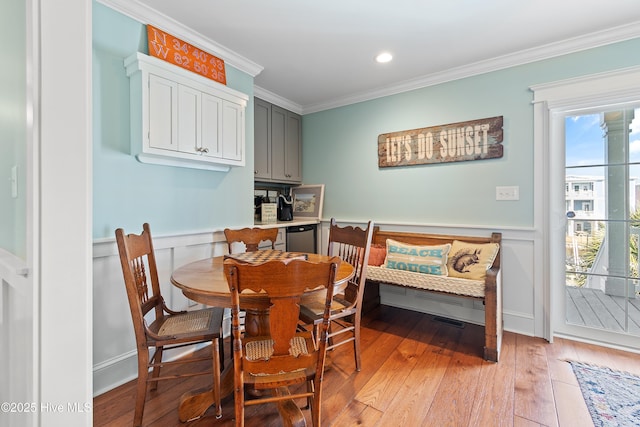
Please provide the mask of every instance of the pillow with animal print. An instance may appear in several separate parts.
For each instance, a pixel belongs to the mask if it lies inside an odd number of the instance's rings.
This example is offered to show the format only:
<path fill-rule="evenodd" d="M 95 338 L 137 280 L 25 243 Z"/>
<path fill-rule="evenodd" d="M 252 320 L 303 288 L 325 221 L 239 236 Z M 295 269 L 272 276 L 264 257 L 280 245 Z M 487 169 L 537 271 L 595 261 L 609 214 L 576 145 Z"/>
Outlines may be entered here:
<path fill-rule="evenodd" d="M 392 269 L 404 270 L 427 274 L 447 276 L 447 256 L 451 248 L 451 244 L 428 246 L 409 245 L 392 239 L 386 239 L 386 257 L 384 267 Z"/>
<path fill-rule="evenodd" d="M 476 280 L 484 280 L 486 276 L 486 272 L 492 265 L 499 250 L 499 245 L 495 243 L 478 244 L 455 240 L 454 239 L 447 263 L 450 277 L 455 277 Z"/>

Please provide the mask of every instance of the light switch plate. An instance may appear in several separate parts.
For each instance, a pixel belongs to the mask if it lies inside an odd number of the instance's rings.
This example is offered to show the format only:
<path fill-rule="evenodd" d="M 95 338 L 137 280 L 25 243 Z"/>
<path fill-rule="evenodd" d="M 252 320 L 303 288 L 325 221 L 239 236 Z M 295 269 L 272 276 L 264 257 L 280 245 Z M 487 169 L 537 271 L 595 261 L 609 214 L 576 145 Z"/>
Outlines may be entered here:
<path fill-rule="evenodd" d="M 519 200 L 519 186 L 496 186 L 496 200 L 501 201 L 508 201 Z"/>

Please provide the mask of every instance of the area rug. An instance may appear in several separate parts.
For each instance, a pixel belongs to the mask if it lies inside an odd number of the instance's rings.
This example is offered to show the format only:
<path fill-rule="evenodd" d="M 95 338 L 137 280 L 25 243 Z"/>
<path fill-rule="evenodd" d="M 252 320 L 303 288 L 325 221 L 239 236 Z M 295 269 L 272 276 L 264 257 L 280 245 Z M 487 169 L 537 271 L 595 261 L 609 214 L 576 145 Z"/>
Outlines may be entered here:
<path fill-rule="evenodd" d="M 604 426 L 609 427 L 620 426 L 640 426 L 640 377 L 603 367 L 596 366 L 574 361 L 568 361 L 571 365 L 577 379 L 594 424 L 597 427 Z"/>

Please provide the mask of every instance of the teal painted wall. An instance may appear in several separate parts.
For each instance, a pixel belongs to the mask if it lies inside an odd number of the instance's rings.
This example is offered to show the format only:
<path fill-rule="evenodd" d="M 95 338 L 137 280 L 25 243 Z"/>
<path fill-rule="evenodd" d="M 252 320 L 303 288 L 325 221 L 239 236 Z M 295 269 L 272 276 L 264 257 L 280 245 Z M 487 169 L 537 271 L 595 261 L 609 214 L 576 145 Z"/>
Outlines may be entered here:
<path fill-rule="evenodd" d="M 0 38 L 5 41 L 0 48 L 3 65 L 0 70 L 0 247 L 23 259 L 26 259 L 26 157 L 27 144 L 26 55 L 26 6 L 23 0 L 9 0 L 0 4 Z M 13 166 L 17 166 L 18 178 L 17 197 L 12 197 L 10 181 Z"/>
<path fill-rule="evenodd" d="M 630 41 L 494 72 L 304 116 L 303 123 L 303 170 L 305 184 L 325 183 L 324 218 L 335 217 L 344 220 L 366 220 L 441 225 L 472 225 L 502 227 L 533 227 L 533 190 L 533 113 L 531 85 L 632 66 L 640 65 L 640 38 Z M 500 159 L 379 169 L 377 158 L 377 139 L 379 134 L 486 118 L 500 115 L 504 117 L 504 156 Z M 495 201 L 495 186 L 520 186 L 520 201 Z"/>
<path fill-rule="evenodd" d="M 139 232 L 143 222 L 149 222 L 154 235 L 213 230 L 229 226 L 245 226 L 253 223 L 253 77 L 227 65 L 227 86 L 249 95 L 250 99 L 246 111 L 246 167 L 233 168 L 227 173 L 139 163 L 130 153 L 129 82 L 123 63 L 124 59 L 136 51 L 147 53 L 146 26 L 94 1 L 93 6 L 93 233 L 94 239 L 113 237 L 115 228 L 122 227 L 128 232 Z"/>

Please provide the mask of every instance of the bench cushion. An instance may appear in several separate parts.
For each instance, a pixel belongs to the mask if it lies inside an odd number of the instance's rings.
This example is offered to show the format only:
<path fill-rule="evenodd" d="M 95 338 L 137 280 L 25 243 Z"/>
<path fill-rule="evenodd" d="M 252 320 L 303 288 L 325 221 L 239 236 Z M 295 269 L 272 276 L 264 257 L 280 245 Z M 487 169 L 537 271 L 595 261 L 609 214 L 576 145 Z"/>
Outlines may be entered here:
<path fill-rule="evenodd" d="M 485 294 L 485 284 L 483 280 L 473 280 L 424 274 L 407 271 L 390 269 L 383 267 L 369 266 L 367 270 L 367 279 L 378 282 L 391 284 L 426 290 L 443 292 L 457 295 L 474 297 L 479 298 L 484 298 Z"/>

